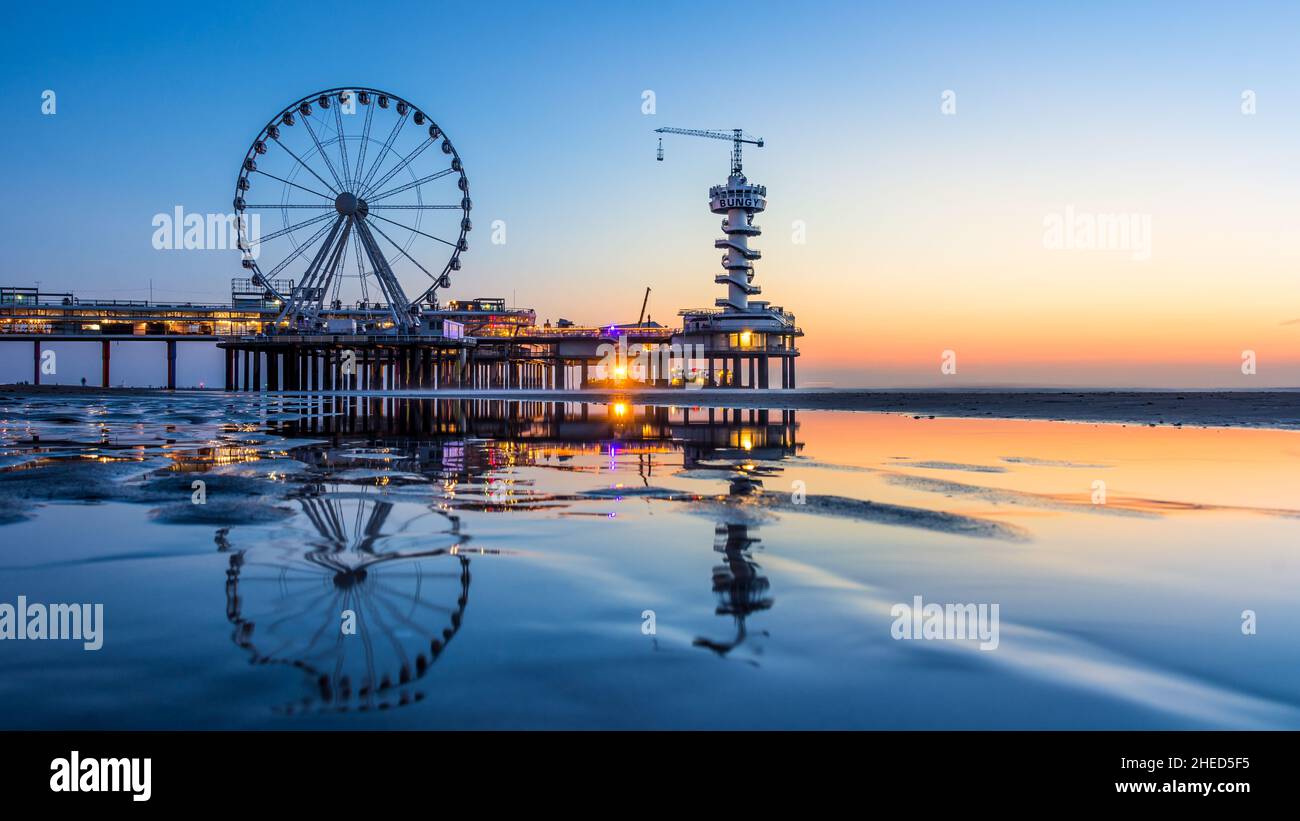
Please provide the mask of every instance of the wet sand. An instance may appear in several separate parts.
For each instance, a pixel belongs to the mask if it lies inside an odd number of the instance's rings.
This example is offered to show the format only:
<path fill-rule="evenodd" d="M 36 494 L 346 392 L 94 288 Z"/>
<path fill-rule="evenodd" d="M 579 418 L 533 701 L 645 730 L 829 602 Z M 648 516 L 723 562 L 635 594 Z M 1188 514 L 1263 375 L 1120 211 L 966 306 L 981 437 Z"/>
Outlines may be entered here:
<path fill-rule="evenodd" d="M 382 392 L 387 395 L 551 401 L 626 402 L 673 406 L 826 410 L 898 413 L 920 417 L 970 417 L 1200 427 L 1238 427 L 1300 429 L 1300 389 L 1259 391 L 953 390 L 804 389 L 763 391 L 708 389 L 694 390 L 668 389 L 588 390 L 580 391 L 496 390 L 455 390 Z M 0 387 L 0 395 L 143 395 L 167 392 L 157 389 L 106 389 L 93 387 L 8 385 Z"/>
<path fill-rule="evenodd" d="M 1294 430 L 1150 427 L 823 411 L 704 416 L 670 393 L 671 409 L 629 397 L 579 413 L 575 402 L 397 401 L 338 408 L 313 396 L 48 389 L 0 396 L 0 574 L 33 601 L 102 603 L 109 626 L 103 648 L 92 654 L 59 642 L 20 642 L 0 653 L 0 728 L 222 729 L 973 728 L 1300 729 L 1300 611 L 1294 606 L 1300 514 L 1292 489 L 1300 454 Z M 892 632 L 897 605 L 925 601 L 998 605 L 998 646 L 985 649 L 971 637 L 907 642 Z M 357 639 L 334 640 L 345 607 L 357 616 Z M 1249 637 L 1240 627 L 1245 606 L 1271 627 Z M 775 398 L 716 391 L 724 405 Z M 645 610 L 656 613 L 657 632 L 643 633 Z"/>

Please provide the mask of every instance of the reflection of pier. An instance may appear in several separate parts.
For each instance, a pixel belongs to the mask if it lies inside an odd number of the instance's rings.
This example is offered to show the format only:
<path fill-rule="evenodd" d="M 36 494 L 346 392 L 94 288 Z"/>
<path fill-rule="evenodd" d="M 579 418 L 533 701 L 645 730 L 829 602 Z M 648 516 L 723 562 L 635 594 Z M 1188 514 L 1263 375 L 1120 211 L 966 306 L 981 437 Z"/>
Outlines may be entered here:
<path fill-rule="evenodd" d="M 525 401 L 336 396 L 313 396 L 282 399 L 266 426 L 286 438 L 316 440 L 286 447 L 294 458 L 312 467 L 289 495 L 301 508 L 300 535 L 281 534 L 270 548 L 237 549 L 227 529 L 218 534 L 218 543 L 230 556 L 226 582 L 227 616 L 234 628 L 232 638 L 254 665 L 292 668 L 302 675 L 300 695 L 278 708 L 285 713 L 386 709 L 423 700 L 422 682 L 460 629 L 468 601 L 470 554 L 458 511 L 526 510 L 530 497 L 493 492 L 512 481 L 501 470 L 580 454 L 643 455 L 680 452 L 683 466 L 730 476 L 732 501 L 742 505 L 799 445 L 794 411 L 681 408 Z M 725 638 L 695 638 L 694 645 L 724 656 L 756 651 L 747 619 L 773 605 L 768 582 L 752 556 L 758 545 L 754 527 L 724 512 L 718 517 L 713 548 L 721 556 L 711 575 L 717 613 L 734 623 L 734 634 Z M 355 616 L 356 635 L 341 631 L 345 611 Z M 568 504 L 578 497 L 542 499 L 542 503 Z M 443 492 L 425 493 L 426 483 Z"/>
<path fill-rule="evenodd" d="M 611 442 L 671 443 L 686 450 L 687 466 L 707 458 L 780 459 L 798 450 L 796 410 L 781 410 L 637 406 L 619 401 L 605 406 L 588 403 L 482 399 L 420 399 L 396 397 L 319 396 L 303 398 L 299 416 L 270 426 L 288 436 L 370 436 L 430 439 L 467 437 L 574 446 Z"/>

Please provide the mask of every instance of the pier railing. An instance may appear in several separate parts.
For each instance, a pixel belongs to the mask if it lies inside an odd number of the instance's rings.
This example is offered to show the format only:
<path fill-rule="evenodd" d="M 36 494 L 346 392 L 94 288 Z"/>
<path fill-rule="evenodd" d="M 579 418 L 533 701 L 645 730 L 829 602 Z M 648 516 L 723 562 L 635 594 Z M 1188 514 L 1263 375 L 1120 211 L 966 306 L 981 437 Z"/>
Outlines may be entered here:
<path fill-rule="evenodd" d="M 370 335 L 360 334 L 312 334 L 308 335 L 279 334 L 275 335 L 243 335 L 231 337 L 226 341 L 247 344 L 337 344 L 401 344 L 434 343 L 452 346 L 471 346 L 475 344 L 472 338 L 454 338 L 431 334 Z"/>

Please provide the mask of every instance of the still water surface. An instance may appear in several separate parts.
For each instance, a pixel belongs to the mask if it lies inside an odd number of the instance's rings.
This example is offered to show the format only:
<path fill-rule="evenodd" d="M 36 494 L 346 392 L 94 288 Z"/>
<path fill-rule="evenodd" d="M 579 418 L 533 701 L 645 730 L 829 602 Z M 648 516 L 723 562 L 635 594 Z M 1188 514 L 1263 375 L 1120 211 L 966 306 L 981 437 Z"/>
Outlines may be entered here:
<path fill-rule="evenodd" d="M 88 653 L 78 641 L 0 641 L 0 728 L 1085 728 L 1300 727 L 1300 493 L 1300 432 L 1167 428 L 824 412 L 760 411 L 524 402 L 177 396 L 17 397 L 0 404 L 0 601 L 104 603 L 104 648 Z M 998 649 L 980 650 L 977 641 L 893 639 L 891 608 L 918 595 L 926 602 L 998 604 Z M 1255 634 L 1242 633 L 1245 610 L 1255 612 Z M 194 504 L 195 480 L 204 481 L 205 504 Z M 355 636 L 342 631 L 347 611 L 355 618 Z"/>

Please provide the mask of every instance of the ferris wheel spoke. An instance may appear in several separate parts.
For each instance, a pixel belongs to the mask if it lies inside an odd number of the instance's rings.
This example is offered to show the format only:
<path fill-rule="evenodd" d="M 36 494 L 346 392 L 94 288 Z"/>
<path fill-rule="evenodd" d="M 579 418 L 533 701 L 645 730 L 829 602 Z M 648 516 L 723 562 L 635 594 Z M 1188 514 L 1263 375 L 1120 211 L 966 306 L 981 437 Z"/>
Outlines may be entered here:
<path fill-rule="evenodd" d="M 331 215 L 327 213 L 277 231 L 259 238 L 248 243 L 250 247 L 254 245 L 262 244 L 271 240 L 290 233 L 293 231 L 321 221 L 329 218 Z"/>
<path fill-rule="evenodd" d="M 326 620 L 322 625 L 312 636 L 309 642 L 302 651 L 304 656 L 310 657 L 312 652 L 320 640 L 330 628 L 334 626 L 332 620 Z M 343 634 L 339 630 L 340 641 Z M 345 604 L 348 602 L 340 602 L 337 604 Z"/>
<path fill-rule="evenodd" d="M 457 243 L 451 242 L 432 235 L 406 225 L 399 223 L 377 214 L 371 214 L 372 217 L 384 221 L 429 238 L 452 247 L 457 247 Z"/>
<path fill-rule="evenodd" d="M 457 611 L 449 606 L 436 604 L 431 601 L 425 601 L 421 599 L 415 599 L 411 601 L 413 613 L 416 607 L 422 608 L 428 611 L 442 615 L 450 615 Z"/>
<path fill-rule="evenodd" d="M 268 282 L 270 281 L 303 253 L 308 248 L 312 245 L 329 230 L 330 225 L 325 225 L 320 228 L 300 246 L 296 246 L 293 252 L 273 268 L 265 277 Z"/>
<path fill-rule="evenodd" d="M 376 611 L 380 606 L 389 613 L 391 617 L 413 629 L 418 633 L 429 633 L 429 625 L 420 623 L 414 620 L 412 613 L 404 614 L 395 606 L 383 598 L 376 596 Z M 395 596 L 405 598 L 408 594 L 395 591 Z M 454 611 L 447 609 L 448 614 Z"/>
<path fill-rule="evenodd" d="M 289 621 L 307 615 L 317 608 L 324 601 L 338 596 L 338 590 L 333 588 L 321 592 L 311 597 L 291 610 L 282 610 L 284 615 L 273 621 L 263 623 L 266 631 L 272 631 Z"/>
<path fill-rule="evenodd" d="M 278 138 L 274 138 L 274 141 L 293 157 L 296 161 L 331 191 L 333 195 L 337 196 L 339 192 L 319 175 L 316 171 L 283 143 Z"/>
<path fill-rule="evenodd" d="M 367 185 L 366 191 L 382 187 L 386 182 L 408 165 L 431 145 L 435 142 L 432 138 L 425 138 L 427 139 L 409 154 L 397 165 L 388 171 L 382 178 L 378 180 L 372 185 Z"/>
<path fill-rule="evenodd" d="M 373 209 L 375 203 L 388 197 L 456 172 L 454 168 L 448 168 L 402 185 L 398 187 L 366 198 Z"/>
<path fill-rule="evenodd" d="M 272 576 L 262 577 L 241 575 L 240 579 L 241 583 L 250 582 L 266 582 L 278 585 L 290 583 L 298 583 L 298 584 L 311 582 L 319 586 L 326 578 L 322 576 L 306 577 L 284 577 L 284 578 Z"/>
<path fill-rule="evenodd" d="M 381 229 L 376 225 L 373 227 L 401 254 L 407 258 L 429 277 L 433 280 L 434 276 L 429 271 L 409 254 Z"/>
<path fill-rule="evenodd" d="M 422 210 L 461 210 L 463 206 L 457 205 L 448 205 L 421 204 L 417 205 L 372 205 L 368 206 L 371 210 L 378 209 Z"/>
<path fill-rule="evenodd" d="M 257 169 L 254 173 L 258 173 L 299 189 L 332 201 L 334 197 L 319 192 L 261 170 Z"/>
<path fill-rule="evenodd" d="M 397 638 L 395 631 L 384 618 L 377 598 L 372 596 L 370 603 L 370 613 L 379 630 L 379 633 L 387 639 L 399 661 L 404 667 L 408 662 L 406 651 Z M 411 625 L 419 629 L 420 625 Z"/>
<path fill-rule="evenodd" d="M 358 632 L 362 639 L 362 645 L 364 652 L 366 675 L 361 684 L 362 688 L 368 688 L 370 692 L 368 698 L 373 700 L 373 695 L 378 686 L 374 656 L 374 650 L 364 608 L 360 607 L 360 602 L 347 602 L 354 605 L 349 609 L 353 609 L 357 617 Z"/>
<path fill-rule="evenodd" d="M 314 209 L 321 210 L 334 208 L 333 204 L 246 204 L 243 208 L 250 209 Z"/>
<path fill-rule="evenodd" d="M 371 105 L 366 105 L 366 116 L 360 143 L 358 158 L 356 164 L 358 177 L 360 177 L 364 166 L 364 161 L 369 139 L 375 106 Z"/>
<path fill-rule="evenodd" d="M 338 133 L 340 154 L 344 174 L 343 175 L 344 180 L 349 179 L 350 175 L 342 117 L 341 104 L 334 107 L 336 128 Z"/>
<path fill-rule="evenodd" d="M 329 158 L 325 148 L 319 139 L 313 127 L 308 116 L 303 116 L 301 121 L 306 128 L 314 143 L 321 158 L 338 185 L 340 190 L 344 190 L 346 187 L 338 174 Z"/>
<path fill-rule="evenodd" d="M 382 147 L 378 156 L 365 176 L 361 179 L 361 188 L 366 188 L 377 170 L 383 163 L 397 136 L 407 119 L 405 115 L 402 115 L 394 126 L 388 137 Z"/>

